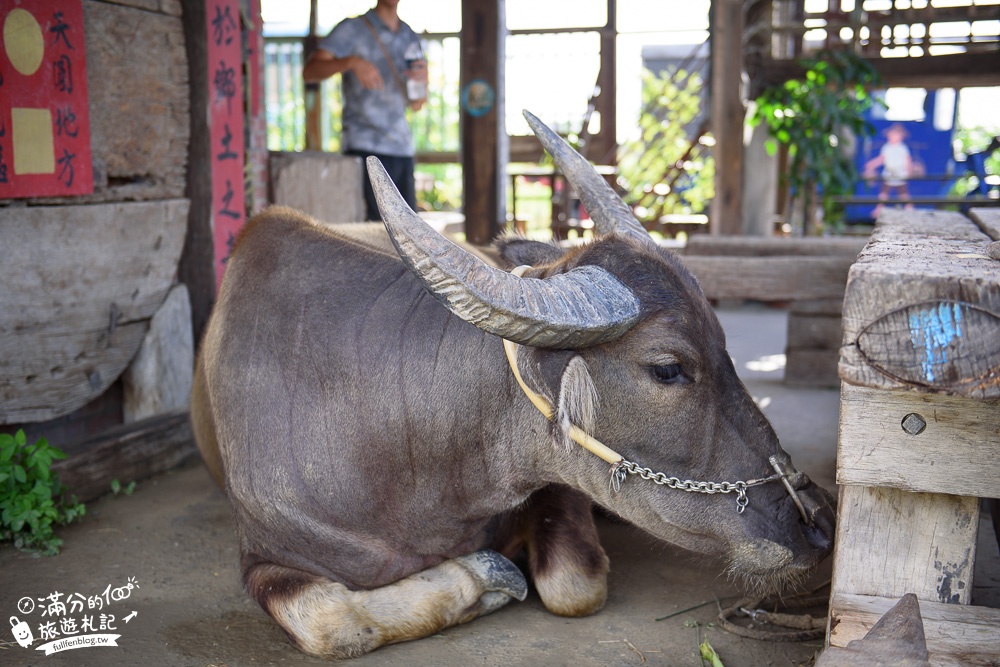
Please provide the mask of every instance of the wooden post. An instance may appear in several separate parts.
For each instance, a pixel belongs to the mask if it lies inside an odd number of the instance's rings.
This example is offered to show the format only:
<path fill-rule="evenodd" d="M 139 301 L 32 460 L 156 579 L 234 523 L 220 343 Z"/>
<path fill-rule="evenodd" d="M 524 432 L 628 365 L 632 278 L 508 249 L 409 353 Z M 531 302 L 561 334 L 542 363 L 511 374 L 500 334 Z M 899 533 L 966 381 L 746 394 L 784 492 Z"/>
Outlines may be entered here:
<path fill-rule="evenodd" d="M 320 82 L 310 82 L 304 84 L 305 128 L 305 150 L 323 150 L 322 134 L 323 104 Z M 303 41 L 303 65 L 306 61 L 318 44 L 318 38 L 316 34 L 317 22 L 317 0 L 310 0 L 309 32 Z M 301 72 L 297 73 L 301 77 Z"/>
<path fill-rule="evenodd" d="M 501 231 L 500 224 L 505 218 L 506 133 L 504 111 L 504 40 L 506 32 L 504 0 L 462 0 L 461 65 L 460 81 L 461 93 L 461 157 L 463 169 L 463 190 L 466 238 L 470 243 L 487 244 Z"/>
<path fill-rule="evenodd" d="M 1000 478 L 995 461 L 1000 452 L 996 435 L 1000 427 L 1000 350 L 1000 286 L 993 260 L 984 254 L 994 236 L 977 215 L 976 224 L 953 212 L 888 210 L 883 213 L 869 241 L 850 271 L 843 304 L 843 333 L 839 366 L 842 383 L 837 482 L 840 486 L 828 642 L 839 647 L 862 635 L 874 612 L 910 591 L 920 599 L 931 665 L 990 665 L 1000 653 L 1000 611 L 971 605 L 976 560 L 980 497 L 994 495 Z"/>
<path fill-rule="evenodd" d="M 212 167 L 208 109 L 210 79 L 207 64 L 207 20 L 204 2 L 200 0 L 182 0 L 185 43 L 187 49 L 190 90 L 190 139 L 188 147 L 188 175 L 185 195 L 190 201 L 187 233 L 184 238 L 184 246 L 178 270 L 180 281 L 188 286 L 190 293 L 194 340 L 197 347 L 215 300 L 216 292 L 212 230 Z"/>
<path fill-rule="evenodd" d="M 595 110 L 600 113 L 601 131 L 592 137 L 587 156 L 594 163 L 604 165 L 617 165 L 616 118 L 616 37 L 617 29 L 615 0 L 607 0 L 607 23 L 601 32 L 600 43 L 600 67 L 597 82 L 601 92 L 595 101 Z"/>
<path fill-rule="evenodd" d="M 738 234 L 742 233 L 741 200 L 742 161 L 744 109 L 740 92 L 742 64 L 743 3 L 739 0 L 714 0 L 711 4 L 711 128 L 716 142 L 714 152 L 716 169 L 715 182 L 715 194 L 710 211 L 710 229 L 712 234 Z"/>
<path fill-rule="evenodd" d="M 240 23 L 240 4 L 234 0 L 182 0 L 183 17 L 188 56 L 191 103 L 191 124 L 187 194 L 191 202 L 185 245 L 179 267 L 179 277 L 190 289 L 194 337 L 198 341 L 215 299 L 228 254 L 245 219 L 244 175 L 245 155 L 243 78 L 239 75 L 243 66 L 242 29 Z"/>

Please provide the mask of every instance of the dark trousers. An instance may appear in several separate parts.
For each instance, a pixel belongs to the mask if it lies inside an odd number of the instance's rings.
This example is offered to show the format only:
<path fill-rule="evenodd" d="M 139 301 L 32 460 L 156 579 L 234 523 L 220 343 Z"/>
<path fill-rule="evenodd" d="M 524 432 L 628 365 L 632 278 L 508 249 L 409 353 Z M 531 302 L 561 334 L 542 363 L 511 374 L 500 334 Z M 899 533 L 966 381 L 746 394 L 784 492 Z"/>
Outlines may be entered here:
<path fill-rule="evenodd" d="M 404 199 L 412 209 L 416 210 L 416 203 L 414 179 L 414 157 L 393 156 L 374 154 L 366 151 L 348 150 L 344 154 L 364 158 L 373 156 L 379 159 L 386 171 Z M 382 221 L 367 169 L 367 164 L 362 163 L 363 183 L 366 205 L 366 221 Z"/>

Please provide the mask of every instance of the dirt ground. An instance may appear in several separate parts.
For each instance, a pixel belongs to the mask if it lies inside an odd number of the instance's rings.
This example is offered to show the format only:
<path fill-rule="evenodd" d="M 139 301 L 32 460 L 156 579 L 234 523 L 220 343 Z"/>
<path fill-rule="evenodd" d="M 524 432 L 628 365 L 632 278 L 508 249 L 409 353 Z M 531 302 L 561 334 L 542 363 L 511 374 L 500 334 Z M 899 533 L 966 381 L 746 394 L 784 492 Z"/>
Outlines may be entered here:
<path fill-rule="evenodd" d="M 39 626 L 49 621 L 50 602 L 64 602 L 69 617 L 93 616 L 96 626 L 102 614 L 118 636 L 117 647 L 85 647 L 50 655 L 20 647 L 8 633 L 0 633 L 0 666 L 38 666 L 175 665 L 181 666 L 320 665 L 329 662 L 309 657 L 291 647 L 278 627 L 241 591 L 237 566 L 238 548 L 228 504 L 199 463 L 138 484 L 133 496 L 111 496 L 90 504 L 84 521 L 63 531 L 65 545 L 59 557 L 35 558 L 5 546 L 0 549 L 0 616 L 16 616 L 33 630 L 36 649 L 41 643 Z M 360 666 L 572 665 L 576 667 L 611 665 L 698 666 L 697 646 L 705 638 L 715 647 L 726 667 L 763 666 L 785 667 L 807 664 L 823 642 L 784 644 L 742 639 L 715 626 L 716 602 L 738 594 L 715 564 L 649 538 L 633 527 L 601 520 L 602 541 L 612 563 L 609 600 L 604 610 L 588 619 L 566 619 L 547 614 L 534 592 L 524 603 L 512 603 L 496 613 L 423 640 L 383 648 L 351 663 Z M 838 402 L 837 391 L 790 389 L 781 384 L 780 356 L 784 347 L 784 312 L 761 308 L 744 308 L 720 313 L 730 338 L 730 351 L 753 394 L 764 407 L 796 465 L 826 487 L 833 488 Z M 1000 567 L 995 567 L 976 581 L 986 597 L 1000 590 Z M 711 604 L 661 621 L 655 620 L 704 602 Z M 26 614 L 18 607 L 23 597 L 31 598 L 35 608 Z M 814 577 L 814 584 L 829 576 L 829 560 Z M 101 609 L 87 607 L 99 597 L 105 598 Z"/>

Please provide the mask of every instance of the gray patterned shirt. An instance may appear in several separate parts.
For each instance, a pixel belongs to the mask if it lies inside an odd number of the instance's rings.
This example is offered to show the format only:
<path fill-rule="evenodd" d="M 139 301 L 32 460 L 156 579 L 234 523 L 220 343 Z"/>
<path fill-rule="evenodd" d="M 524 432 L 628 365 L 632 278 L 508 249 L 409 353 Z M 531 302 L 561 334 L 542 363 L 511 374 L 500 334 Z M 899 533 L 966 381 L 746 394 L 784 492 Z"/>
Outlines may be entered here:
<path fill-rule="evenodd" d="M 343 20 L 318 45 L 339 59 L 354 55 L 365 59 L 377 67 L 383 81 L 383 90 L 366 90 L 352 71 L 342 73 L 342 90 L 344 99 L 342 147 L 346 150 L 368 151 L 378 154 L 407 157 L 414 156 L 413 140 L 406 118 L 407 101 L 371 32 L 359 16 Z M 407 47 L 415 41 L 419 47 L 419 38 L 409 26 L 401 21 L 398 29 L 394 34 L 373 9 L 365 14 L 392 59 L 397 71 L 402 78 L 407 67 L 404 57 Z"/>

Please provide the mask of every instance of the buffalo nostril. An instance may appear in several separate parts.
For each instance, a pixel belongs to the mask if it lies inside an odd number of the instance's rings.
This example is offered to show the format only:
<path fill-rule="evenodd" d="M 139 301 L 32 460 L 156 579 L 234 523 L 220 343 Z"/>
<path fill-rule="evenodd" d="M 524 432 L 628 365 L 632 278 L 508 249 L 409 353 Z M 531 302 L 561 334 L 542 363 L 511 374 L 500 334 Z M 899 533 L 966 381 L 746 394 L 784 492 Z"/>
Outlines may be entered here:
<path fill-rule="evenodd" d="M 810 545 L 825 552 L 831 550 L 833 545 L 833 533 L 829 526 L 825 526 L 818 522 L 812 526 L 801 523 L 801 526 L 806 539 Z"/>
<path fill-rule="evenodd" d="M 821 504 L 816 503 L 816 499 L 809 495 L 806 503 L 812 522 L 811 526 L 802 521 L 802 530 L 808 542 L 812 545 L 825 551 L 829 551 L 832 547 L 834 541 L 836 520 L 835 515 L 830 505 L 825 503 Z"/>

